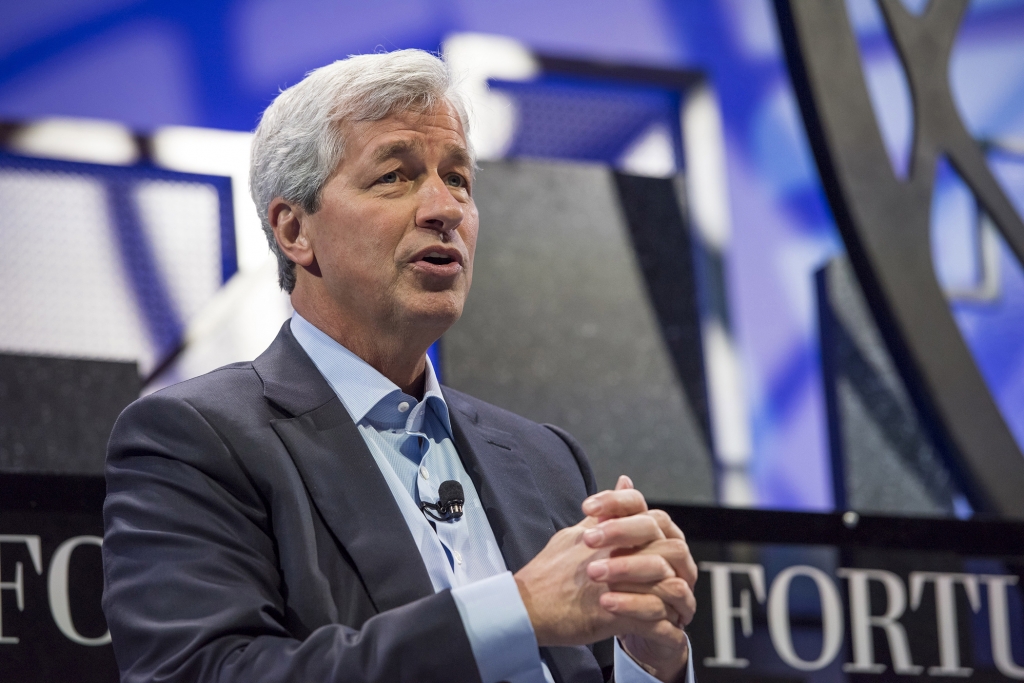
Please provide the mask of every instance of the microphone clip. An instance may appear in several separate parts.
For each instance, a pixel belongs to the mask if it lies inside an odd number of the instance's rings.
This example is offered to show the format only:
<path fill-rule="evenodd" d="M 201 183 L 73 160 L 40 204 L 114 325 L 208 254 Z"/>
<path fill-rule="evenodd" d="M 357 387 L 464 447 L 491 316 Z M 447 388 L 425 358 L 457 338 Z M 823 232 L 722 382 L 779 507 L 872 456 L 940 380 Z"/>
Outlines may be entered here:
<path fill-rule="evenodd" d="M 437 521 L 447 521 L 462 518 L 465 499 L 461 483 L 454 480 L 448 480 L 441 483 L 439 487 L 439 500 L 437 504 L 425 502 L 420 502 L 420 509 L 427 516 Z"/>

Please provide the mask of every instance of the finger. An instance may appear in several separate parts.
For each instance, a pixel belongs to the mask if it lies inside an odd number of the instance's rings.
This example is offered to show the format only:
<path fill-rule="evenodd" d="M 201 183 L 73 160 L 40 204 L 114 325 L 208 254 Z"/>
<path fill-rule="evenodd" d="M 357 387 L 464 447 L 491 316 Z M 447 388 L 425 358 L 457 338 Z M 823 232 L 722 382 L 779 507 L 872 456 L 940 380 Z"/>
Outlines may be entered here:
<path fill-rule="evenodd" d="M 686 637 L 684 630 L 667 619 L 656 621 L 651 621 L 622 617 L 618 623 L 625 629 L 625 633 L 632 634 L 676 651 L 685 651 Z"/>
<path fill-rule="evenodd" d="M 634 487 L 633 483 L 630 477 L 626 475 L 620 475 L 615 486 L 615 490 L 633 489 Z"/>
<path fill-rule="evenodd" d="M 642 493 L 635 489 L 627 488 L 613 491 L 602 491 L 586 499 L 583 503 L 582 510 L 585 515 L 603 518 L 613 518 L 630 516 L 646 512 L 648 508 Z"/>
<path fill-rule="evenodd" d="M 639 621 L 654 622 L 664 620 L 671 621 L 678 616 L 671 612 L 663 600 L 654 595 L 630 593 L 606 592 L 600 596 L 599 601 L 600 606 L 616 616 Z"/>
<path fill-rule="evenodd" d="M 636 554 L 592 561 L 587 567 L 588 577 L 595 581 L 608 583 L 655 584 L 666 579 L 676 577 L 673 569 L 662 556 L 655 554 Z"/>
<path fill-rule="evenodd" d="M 631 548 L 640 547 L 658 540 L 664 540 L 664 536 L 657 524 L 652 518 L 644 514 L 637 514 L 632 516 L 607 520 L 584 532 L 583 539 L 587 546 L 594 548 L 608 547 L 621 548 Z"/>
<path fill-rule="evenodd" d="M 662 600 L 671 613 L 675 614 L 676 618 L 668 620 L 679 626 L 687 626 L 695 616 L 697 605 L 692 589 L 685 581 L 673 576 L 654 585 L 629 583 L 609 583 L 609 592 L 618 593 L 643 593 L 653 595 Z"/>
<path fill-rule="evenodd" d="M 682 531 L 665 511 L 658 509 L 650 509 L 647 513 L 657 521 L 660 527 L 667 538 L 685 538 Z"/>
<path fill-rule="evenodd" d="M 662 556 L 674 570 L 674 574 L 687 581 L 691 587 L 694 587 L 698 576 L 698 569 L 687 544 L 684 539 L 674 538 L 655 541 L 638 551 L 639 554 L 656 554 Z"/>
<path fill-rule="evenodd" d="M 692 588 L 696 583 L 698 575 L 698 569 L 685 541 L 685 536 L 680 528 L 675 524 L 667 513 L 661 510 L 649 510 L 647 514 L 653 517 L 658 523 L 662 531 L 668 539 L 677 539 L 683 543 L 680 549 L 674 556 L 666 556 L 678 575 L 686 579 Z"/>

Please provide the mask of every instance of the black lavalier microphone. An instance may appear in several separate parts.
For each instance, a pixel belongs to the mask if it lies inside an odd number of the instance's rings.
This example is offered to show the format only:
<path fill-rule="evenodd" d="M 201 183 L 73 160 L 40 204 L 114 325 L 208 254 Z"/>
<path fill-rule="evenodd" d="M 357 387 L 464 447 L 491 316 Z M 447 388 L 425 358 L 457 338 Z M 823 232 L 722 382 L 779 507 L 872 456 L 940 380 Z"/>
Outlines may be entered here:
<path fill-rule="evenodd" d="M 420 503 L 421 510 L 429 517 L 437 521 L 448 521 L 452 519 L 459 519 L 463 515 L 464 495 L 462 484 L 455 480 L 446 480 L 439 485 L 439 502 L 435 504 L 424 502 Z"/>

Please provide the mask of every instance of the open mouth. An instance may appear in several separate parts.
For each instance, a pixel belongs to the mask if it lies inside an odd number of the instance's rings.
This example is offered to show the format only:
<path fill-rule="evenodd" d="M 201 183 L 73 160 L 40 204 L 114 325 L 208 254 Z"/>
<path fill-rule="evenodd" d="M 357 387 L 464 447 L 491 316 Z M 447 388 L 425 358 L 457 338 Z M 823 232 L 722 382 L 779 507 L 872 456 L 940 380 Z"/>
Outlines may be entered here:
<path fill-rule="evenodd" d="M 422 258 L 422 260 L 435 265 L 446 265 L 451 263 L 454 261 L 451 257 L 435 252 L 431 252 Z"/>

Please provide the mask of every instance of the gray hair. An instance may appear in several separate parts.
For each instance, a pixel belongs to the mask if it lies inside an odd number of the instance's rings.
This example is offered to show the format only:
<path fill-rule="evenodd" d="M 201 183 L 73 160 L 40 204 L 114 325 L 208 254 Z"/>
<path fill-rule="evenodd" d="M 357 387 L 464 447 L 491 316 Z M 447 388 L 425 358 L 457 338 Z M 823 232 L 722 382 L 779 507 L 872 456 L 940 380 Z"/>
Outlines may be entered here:
<path fill-rule="evenodd" d="M 269 204 L 276 196 L 297 204 L 310 213 L 318 212 L 323 187 L 336 171 L 344 152 L 343 122 L 380 120 L 400 111 L 427 111 L 443 102 L 452 105 L 458 114 L 468 141 L 468 119 L 465 102 L 456 89 L 456 84 L 447 64 L 437 56 L 422 50 L 407 49 L 393 52 L 352 56 L 309 72 L 303 80 L 280 93 L 262 115 L 252 142 L 250 172 L 250 191 L 271 249 L 277 258 L 280 287 L 291 294 L 296 282 L 295 265 L 278 246 L 268 219 Z"/>

